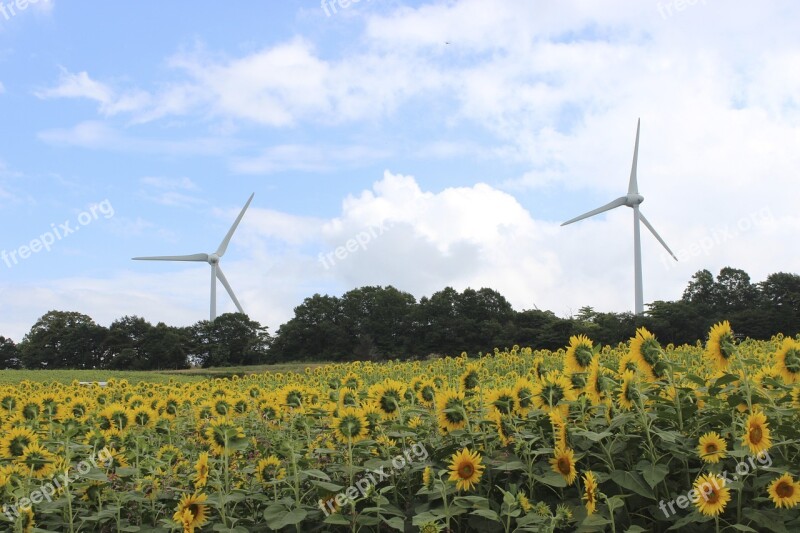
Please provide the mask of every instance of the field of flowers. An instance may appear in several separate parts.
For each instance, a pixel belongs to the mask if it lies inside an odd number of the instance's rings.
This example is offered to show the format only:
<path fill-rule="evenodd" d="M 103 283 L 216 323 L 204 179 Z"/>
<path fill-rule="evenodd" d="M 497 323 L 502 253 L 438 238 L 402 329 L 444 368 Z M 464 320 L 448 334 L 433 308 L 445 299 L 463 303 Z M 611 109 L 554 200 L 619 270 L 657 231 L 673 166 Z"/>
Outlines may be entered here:
<path fill-rule="evenodd" d="M 785 338 L 737 343 L 728 324 L 723 322 L 695 346 L 663 346 L 643 328 L 626 344 L 599 347 L 586 337 L 573 337 L 562 351 L 552 352 L 517 348 L 474 357 L 461 356 L 424 362 L 332 364 L 297 373 L 266 373 L 239 378 L 157 383 L 113 380 L 105 387 L 27 381 L 0 386 L 0 465 L 1 529 L 9 531 L 363 531 L 615 531 L 799 531 L 800 523 L 800 339 Z"/>

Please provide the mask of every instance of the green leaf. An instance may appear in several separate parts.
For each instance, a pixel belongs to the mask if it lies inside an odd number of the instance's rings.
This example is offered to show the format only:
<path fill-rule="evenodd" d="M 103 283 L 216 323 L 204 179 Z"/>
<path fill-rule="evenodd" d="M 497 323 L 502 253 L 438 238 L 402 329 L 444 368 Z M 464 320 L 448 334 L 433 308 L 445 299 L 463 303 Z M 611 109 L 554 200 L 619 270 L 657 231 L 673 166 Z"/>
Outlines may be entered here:
<path fill-rule="evenodd" d="M 338 493 L 342 491 L 345 487 L 337 484 L 324 481 L 315 480 L 311 480 L 312 484 L 327 491 L 334 493 Z"/>
<path fill-rule="evenodd" d="M 482 517 L 489 519 L 493 521 L 500 522 L 500 518 L 497 512 L 490 509 L 478 509 L 470 513 Z"/>
<path fill-rule="evenodd" d="M 637 525 L 632 525 L 632 526 L 628 528 L 625 532 L 626 533 L 645 533 L 648 531 L 647 530 Z"/>
<path fill-rule="evenodd" d="M 636 472 L 630 472 L 619 470 L 615 470 L 611 475 L 611 479 L 618 485 L 644 497 L 654 500 L 656 499 L 651 489 L 643 479 L 641 475 Z"/>
<path fill-rule="evenodd" d="M 655 464 L 647 463 L 640 471 L 648 484 L 652 489 L 665 478 L 669 472 L 669 470 L 664 464 Z"/>
<path fill-rule="evenodd" d="M 393 517 L 389 519 L 384 519 L 384 523 L 390 527 L 399 531 L 405 531 L 405 522 L 402 518 L 398 517 Z"/>

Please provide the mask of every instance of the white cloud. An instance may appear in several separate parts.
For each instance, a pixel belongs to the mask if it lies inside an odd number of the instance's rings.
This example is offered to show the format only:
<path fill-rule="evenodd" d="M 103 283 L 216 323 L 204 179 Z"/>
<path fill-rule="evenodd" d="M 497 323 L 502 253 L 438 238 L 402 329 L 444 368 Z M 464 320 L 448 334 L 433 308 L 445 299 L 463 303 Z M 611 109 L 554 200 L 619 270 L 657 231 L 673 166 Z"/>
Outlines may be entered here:
<path fill-rule="evenodd" d="M 297 170 L 311 172 L 320 172 L 333 170 L 348 166 L 361 165 L 385 158 L 389 151 L 354 145 L 348 146 L 296 145 L 279 145 L 264 149 L 259 155 L 252 157 L 234 157 L 231 163 L 231 168 L 236 172 L 244 174 L 266 174 L 291 170 Z"/>

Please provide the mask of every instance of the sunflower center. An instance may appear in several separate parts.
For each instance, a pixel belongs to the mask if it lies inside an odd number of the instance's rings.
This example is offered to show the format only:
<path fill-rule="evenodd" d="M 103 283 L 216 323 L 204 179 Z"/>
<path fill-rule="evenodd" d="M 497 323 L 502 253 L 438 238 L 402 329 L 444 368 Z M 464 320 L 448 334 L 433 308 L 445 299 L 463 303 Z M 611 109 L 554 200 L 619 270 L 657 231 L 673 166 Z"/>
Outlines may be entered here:
<path fill-rule="evenodd" d="M 762 429 L 757 426 L 751 428 L 749 432 L 749 438 L 750 442 L 754 444 L 758 444 L 762 441 L 763 435 Z"/>
<path fill-rule="evenodd" d="M 557 462 L 557 467 L 560 473 L 565 476 L 569 475 L 571 471 L 571 467 L 569 459 L 565 457 L 560 457 Z"/>
<path fill-rule="evenodd" d="M 794 349 L 790 349 L 786 354 L 784 361 L 784 365 L 789 372 L 793 374 L 800 373 L 800 350 Z"/>
<path fill-rule="evenodd" d="M 587 367 L 591 363 L 593 356 L 593 351 L 587 346 L 579 346 L 575 351 L 575 358 L 579 365 L 583 368 Z"/>
<path fill-rule="evenodd" d="M 775 493 L 781 498 L 791 498 L 794 494 L 794 489 L 793 485 L 781 480 L 775 488 Z"/>
<path fill-rule="evenodd" d="M 459 476 L 463 479 L 467 479 L 471 478 L 475 471 L 472 465 L 468 463 L 463 463 L 465 464 L 460 465 L 458 470 Z"/>
<path fill-rule="evenodd" d="M 706 453 L 709 454 L 714 453 L 718 451 L 718 449 L 717 445 L 713 443 L 710 443 L 706 445 Z"/>
<path fill-rule="evenodd" d="M 715 490 L 711 490 L 713 491 L 707 496 L 706 500 L 708 503 L 713 505 L 719 501 L 719 495 Z"/>

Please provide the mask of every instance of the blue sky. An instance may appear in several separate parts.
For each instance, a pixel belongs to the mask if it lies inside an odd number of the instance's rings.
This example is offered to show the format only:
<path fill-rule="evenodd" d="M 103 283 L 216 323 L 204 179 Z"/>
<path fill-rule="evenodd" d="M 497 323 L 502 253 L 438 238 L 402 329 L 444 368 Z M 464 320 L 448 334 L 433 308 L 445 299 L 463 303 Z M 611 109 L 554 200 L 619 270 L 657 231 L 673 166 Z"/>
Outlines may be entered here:
<path fill-rule="evenodd" d="M 252 191 L 256 197 L 221 264 L 246 311 L 274 331 L 304 298 L 316 292 L 340 293 L 363 284 L 391 284 L 420 297 L 447 286 L 496 287 L 518 308 L 549 308 L 563 317 L 585 305 L 622 312 L 633 306 L 631 212 L 625 208 L 564 229 L 558 224 L 626 192 L 637 117 L 643 118 L 639 170 L 644 212 L 682 260 L 672 265 L 651 235 L 643 233 L 645 301 L 678 298 L 692 272 L 731 265 L 746 269 L 758 282 L 771 271 L 800 271 L 800 256 L 793 247 L 800 224 L 796 206 L 800 145 L 800 42 L 794 26 L 800 7 L 788 0 L 764 4 L 660 1 L 558 2 L 497 0 L 425 1 L 363 0 L 326 11 L 317 1 L 169 2 L 40 2 L 10 14 L 3 0 L 0 21 L 0 251 L 16 252 L 64 223 L 81 229 L 20 260 L 0 261 L 0 334 L 20 340 L 39 316 L 51 309 L 80 310 L 105 325 L 126 314 L 182 326 L 208 316 L 208 265 L 133 263 L 131 256 L 212 252 Z M 361 234 L 370 240 L 330 266 L 318 260 Z M 234 309 L 221 291 L 220 312 Z"/>

